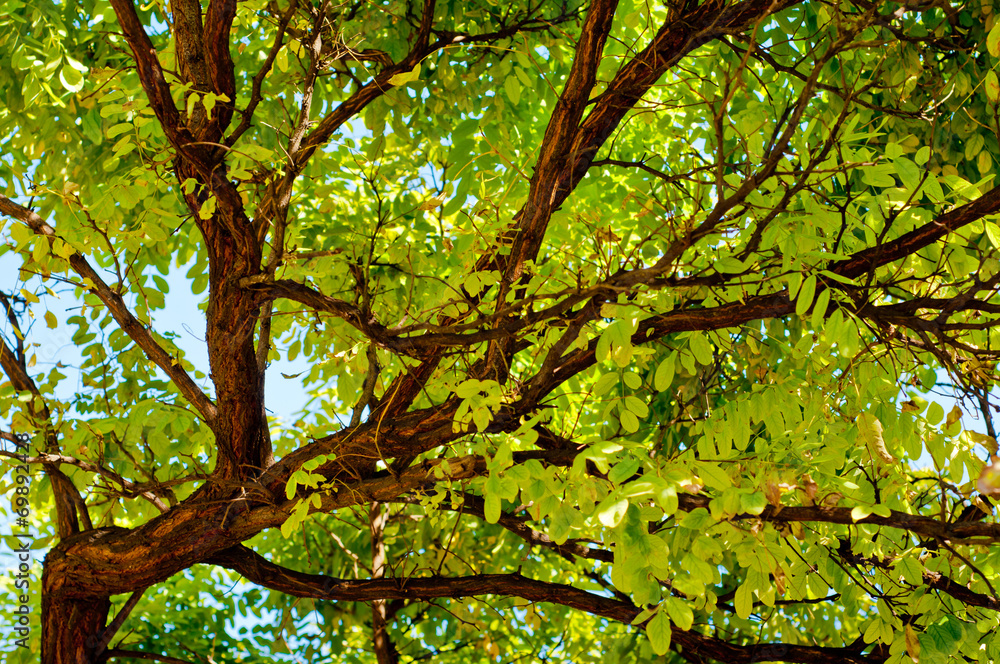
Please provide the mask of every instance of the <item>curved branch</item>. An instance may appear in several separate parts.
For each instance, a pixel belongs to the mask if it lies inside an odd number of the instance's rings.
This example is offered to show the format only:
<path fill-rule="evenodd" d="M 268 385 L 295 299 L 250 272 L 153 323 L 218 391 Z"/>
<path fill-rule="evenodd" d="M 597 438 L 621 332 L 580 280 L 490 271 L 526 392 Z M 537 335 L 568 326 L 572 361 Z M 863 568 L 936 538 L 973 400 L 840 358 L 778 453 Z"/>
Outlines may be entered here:
<path fill-rule="evenodd" d="M 936 219 L 907 233 L 892 241 L 855 253 L 849 259 L 831 264 L 828 269 L 841 276 L 852 279 L 857 277 L 876 267 L 890 263 L 910 255 L 942 238 L 947 234 L 1000 210 L 1000 185 L 990 190 L 975 200 L 939 215 Z"/>
<path fill-rule="evenodd" d="M 32 419 L 38 419 L 44 432 L 45 451 L 58 451 L 58 441 L 56 432 L 52 424 L 51 413 L 40 391 L 26 369 L 22 340 L 23 334 L 6 296 L 0 295 L 0 302 L 5 307 L 9 320 L 18 339 L 17 351 L 10 349 L 4 339 L 0 338 L 0 367 L 7 376 L 15 390 L 29 392 L 34 398 L 24 405 Z M 56 514 L 57 530 L 60 537 L 66 537 L 80 531 L 80 518 L 87 529 L 91 526 L 90 517 L 83 498 L 72 481 L 53 463 L 44 463 L 43 467 L 51 481 Z M 2 452 L 3 456 L 8 456 L 24 463 L 24 457 L 20 455 Z"/>
<path fill-rule="evenodd" d="M 256 584 L 295 596 L 338 601 L 415 600 L 493 595 L 516 597 L 530 601 L 556 604 L 627 624 L 639 615 L 640 609 L 629 602 L 602 596 L 567 585 L 534 580 L 518 574 L 487 574 L 462 577 L 435 576 L 368 580 L 351 580 L 297 572 L 272 563 L 244 546 L 240 545 L 219 552 L 205 562 L 235 571 Z M 886 658 L 876 654 L 863 655 L 851 648 L 830 648 L 784 644 L 737 645 L 692 631 L 685 631 L 672 626 L 672 642 L 673 648 L 735 664 L 775 661 L 815 664 L 872 663 L 881 662 Z"/>
<path fill-rule="evenodd" d="M 995 187 L 976 200 L 941 214 L 933 220 L 893 241 L 857 252 L 848 259 L 829 264 L 825 271 L 851 279 L 917 252 L 952 232 L 1000 210 L 1000 187 Z M 631 343 L 638 345 L 678 332 L 699 330 L 706 331 L 739 326 L 751 321 L 790 315 L 795 311 L 796 304 L 786 289 L 777 293 L 756 296 L 710 308 L 679 310 L 640 321 Z M 529 380 L 529 388 L 524 394 L 531 394 L 536 401 L 570 377 L 594 365 L 596 361 L 596 338 L 585 347 L 563 356 L 551 370 L 537 374 Z M 623 273 L 608 280 L 608 286 L 621 288 L 650 282 L 659 275 L 660 269 L 642 268 Z M 838 283 L 830 277 L 821 277 L 825 287 L 836 288 Z"/>
<path fill-rule="evenodd" d="M 926 571 L 922 573 L 924 582 L 929 586 L 947 594 L 969 606 L 975 606 L 1000 612 L 1000 599 L 973 591 L 949 578 L 936 572 Z"/>
<path fill-rule="evenodd" d="M 508 231 L 516 234 L 509 256 L 501 257 L 489 255 L 480 260 L 476 270 L 487 270 L 491 262 L 500 261 L 508 281 L 519 277 L 523 264 L 537 255 L 550 219 L 587 173 L 599 150 L 635 105 L 668 69 L 693 50 L 723 35 L 741 31 L 767 16 L 796 4 L 802 0 L 751 0 L 728 6 L 718 0 L 713 0 L 700 5 L 688 4 L 689 11 L 672 14 L 646 48 L 621 67 L 607 87 L 592 103 L 594 107 L 581 124 L 572 126 L 570 146 L 554 140 L 550 143 L 548 130 L 538 161 L 538 168 L 544 168 L 544 180 L 536 172 L 527 202 Z M 569 89 L 570 99 L 574 98 L 574 91 Z M 552 120 L 562 116 L 556 111 Z M 566 121 L 574 116 L 567 112 Z"/>

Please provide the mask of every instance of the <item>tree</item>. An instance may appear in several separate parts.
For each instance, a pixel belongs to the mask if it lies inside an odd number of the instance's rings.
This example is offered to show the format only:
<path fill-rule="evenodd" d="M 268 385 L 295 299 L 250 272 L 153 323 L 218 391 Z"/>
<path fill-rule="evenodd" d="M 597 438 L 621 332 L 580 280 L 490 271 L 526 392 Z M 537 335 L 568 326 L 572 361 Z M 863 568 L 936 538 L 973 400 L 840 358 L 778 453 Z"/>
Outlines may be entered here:
<path fill-rule="evenodd" d="M 1000 658 L 999 526 L 988 494 L 998 489 L 995 435 L 1000 187 L 996 189 L 1000 31 L 992 3 L 785 0 L 634 2 L 227 0 L 5 2 L 0 20 L 0 172 L 5 254 L 18 260 L 25 287 L 4 288 L 1 404 L 8 471 L 31 470 L 27 508 L 7 483 L 15 510 L 52 538 L 30 595 L 41 624 L 9 660 L 65 664 L 117 661 L 418 661 L 585 661 L 988 662 Z M 209 367 L 197 367 L 157 322 L 168 288 L 189 288 L 202 299 Z M 269 417 L 263 393 L 270 363 L 306 357 L 309 399 L 294 422 Z M 78 366 L 36 364 L 32 323 L 68 326 L 82 358 Z M 78 300 L 67 322 L 56 317 L 55 291 Z"/>

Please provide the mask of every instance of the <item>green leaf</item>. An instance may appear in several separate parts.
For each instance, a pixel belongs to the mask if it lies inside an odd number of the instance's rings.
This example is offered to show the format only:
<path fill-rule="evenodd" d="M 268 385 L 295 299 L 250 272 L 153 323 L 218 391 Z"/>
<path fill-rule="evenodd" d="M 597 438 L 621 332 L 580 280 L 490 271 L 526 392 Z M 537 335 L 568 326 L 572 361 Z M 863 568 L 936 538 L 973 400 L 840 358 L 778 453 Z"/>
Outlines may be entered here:
<path fill-rule="evenodd" d="M 995 222 L 989 221 L 985 221 L 985 230 L 986 234 L 994 248 L 1000 249 L 1000 227 Z"/>
<path fill-rule="evenodd" d="M 499 520 L 501 513 L 501 499 L 496 493 L 490 493 L 485 496 L 484 505 L 484 515 L 487 522 L 495 524 Z"/>
<path fill-rule="evenodd" d="M 507 76 L 504 81 L 504 89 L 507 94 L 509 100 L 515 105 L 519 103 L 521 91 L 521 85 L 517 78 L 513 76 Z"/>
<path fill-rule="evenodd" d="M 1000 99 L 1000 82 L 995 71 L 991 69 L 986 74 L 984 81 L 984 88 L 989 100 L 995 103 Z"/>
<path fill-rule="evenodd" d="M 816 275 L 809 275 L 803 282 L 797 295 L 796 302 L 796 315 L 803 318 L 812 306 L 815 297 L 816 279 Z"/>
<path fill-rule="evenodd" d="M 906 189 L 912 191 L 916 190 L 920 183 L 920 179 L 921 175 L 919 167 L 912 161 L 904 157 L 898 157 L 893 161 L 893 165 L 903 184 Z"/>
<path fill-rule="evenodd" d="M 693 624 L 694 615 L 690 606 L 684 601 L 676 597 L 668 597 L 664 602 L 671 621 L 674 624 L 680 629 L 684 631 L 690 630 Z"/>
<path fill-rule="evenodd" d="M 421 64 L 419 64 L 411 70 L 396 74 L 389 79 L 388 83 L 393 86 L 401 86 L 419 79 L 421 68 Z"/>
<path fill-rule="evenodd" d="M 630 411 L 625 411 L 620 414 L 620 421 L 623 429 L 629 433 L 634 433 L 638 431 L 640 423 L 636 415 Z"/>
<path fill-rule="evenodd" d="M 660 392 L 667 390 L 673 383 L 675 371 L 675 353 L 671 353 L 666 359 L 662 360 L 658 366 L 654 376 L 654 389 Z"/>
<path fill-rule="evenodd" d="M 760 515 L 766 509 L 768 502 L 763 493 L 759 492 L 755 492 L 750 494 L 744 494 L 741 498 L 741 507 L 744 512 L 753 515 Z"/>
<path fill-rule="evenodd" d="M 872 166 L 864 166 L 861 168 L 864 182 L 874 187 L 882 188 L 895 186 L 895 181 L 891 174 L 895 169 L 891 166 L 887 164 L 879 164 Z"/>
<path fill-rule="evenodd" d="M 857 505 L 851 510 L 851 519 L 856 522 L 866 518 L 873 513 L 872 507 L 867 505 Z"/>
<path fill-rule="evenodd" d="M 631 395 L 627 395 L 624 400 L 625 405 L 628 410 L 635 414 L 637 418 L 642 419 L 646 418 L 649 414 L 649 408 L 644 402 L 637 397 Z"/>
<path fill-rule="evenodd" d="M 608 372 L 610 373 L 603 374 L 594 385 L 592 389 L 592 394 L 596 397 L 604 395 L 615 386 L 619 384 L 620 377 L 617 372 Z"/>
<path fill-rule="evenodd" d="M 67 91 L 74 93 L 82 89 L 84 84 L 84 80 L 80 73 L 73 67 L 68 65 L 60 68 L 59 81 Z"/>
<path fill-rule="evenodd" d="M 1000 57 L 1000 22 L 996 22 L 996 23 L 988 34 L 986 42 L 989 53 L 994 57 Z"/>
<path fill-rule="evenodd" d="M 670 648 L 672 634 L 670 621 L 665 611 L 659 610 L 646 626 L 646 633 L 655 654 L 662 656 L 669 652 Z"/>
<path fill-rule="evenodd" d="M 815 330 L 820 330 L 823 326 L 824 320 L 828 310 L 831 297 L 831 290 L 825 287 L 817 296 L 811 317 L 810 323 Z"/>
<path fill-rule="evenodd" d="M 623 381 L 627 387 L 633 390 L 636 390 L 640 388 L 642 384 L 641 378 L 635 372 L 625 372 L 622 376 Z M 629 409 L 634 411 L 636 410 L 631 408 Z"/>
<path fill-rule="evenodd" d="M 729 476 L 717 463 L 703 462 L 698 462 L 696 466 L 699 474 L 707 485 L 720 490 L 724 490 L 732 486 L 732 481 Z"/>
<path fill-rule="evenodd" d="M 609 500 L 604 501 L 598 508 L 597 516 L 599 521 L 605 526 L 611 528 L 617 526 L 625 514 L 628 507 L 628 501 L 623 499 L 617 500 Z"/>
<path fill-rule="evenodd" d="M 714 266 L 717 271 L 723 273 L 741 273 L 746 271 L 747 267 L 743 262 L 731 257 L 723 257 L 715 261 Z"/>
<path fill-rule="evenodd" d="M 943 190 L 937 177 L 929 173 L 924 181 L 923 189 L 934 203 L 943 203 L 945 199 Z"/>
<path fill-rule="evenodd" d="M 924 415 L 924 419 L 931 425 L 935 425 L 943 419 L 945 415 L 944 409 L 938 402 L 932 402 Z"/>
<path fill-rule="evenodd" d="M 737 616 L 743 619 L 748 619 L 752 613 L 753 609 L 753 590 L 748 583 L 745 582 L 737 588 L 734 598 L 734 606 Z"/>
<path fill-rule="evenodd" d="M 706 335 L 700 332 L 692 334 L 689 338 L 689 347 L 694 355 L 695 359 L 701 364 L 706 365 L 712 364 L 714 359 L 713 350 Z"/>
<path fill-rule="evenodd" d="M 608 480 L 614 484 L 618 484 L 632 477 L 642 464 L 641 460 L 632 458 L 616 464 L 612 470 L 608 475 Z"/>

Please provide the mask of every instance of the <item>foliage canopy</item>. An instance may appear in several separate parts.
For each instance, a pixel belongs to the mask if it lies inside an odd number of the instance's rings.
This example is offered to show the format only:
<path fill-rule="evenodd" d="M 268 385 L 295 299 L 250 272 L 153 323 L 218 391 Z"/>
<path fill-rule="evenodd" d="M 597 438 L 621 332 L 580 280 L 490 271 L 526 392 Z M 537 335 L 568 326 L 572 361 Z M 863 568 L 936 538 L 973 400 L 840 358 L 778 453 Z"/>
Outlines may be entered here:
<path fill-rule="evenodd" d="M 4 260 L 16 259 L 23 283 L 4 285 L 0 401 L 8 468 L 30 465 L 35 526 L 49 536 L 42 577 L 31 586 L 41 626 L 30 637 L 45 664 L 141 659 L 165 661 L 566 661 L 992 662 L 1000 658 L 999 526 L 988 494 L 1000 488 L 994 422 L 1000 279 L 997 166 L 1000 29 L 991 0 L 914 2 L 531 0 L 302 0 L 2 1 L 0 15 L 0 178 Z M 161 324 L 168 289 L 189 289 L 202 303 L 209 366 L 196 366 Z M 301 380 L 310 396 L 292 422 L 268 416 L 263 389 L 281 361 L 306 362 Z M 36 362 L 32 325 L 66 326 L 82 358 L 76 366 Z M 61 321 L 55 295 L 74 300 L 73 316 Z M 15 454 L 16 434 L 31 435 L 27 459 Z M 36 657 L 17 647 L 9 662 Z"/>

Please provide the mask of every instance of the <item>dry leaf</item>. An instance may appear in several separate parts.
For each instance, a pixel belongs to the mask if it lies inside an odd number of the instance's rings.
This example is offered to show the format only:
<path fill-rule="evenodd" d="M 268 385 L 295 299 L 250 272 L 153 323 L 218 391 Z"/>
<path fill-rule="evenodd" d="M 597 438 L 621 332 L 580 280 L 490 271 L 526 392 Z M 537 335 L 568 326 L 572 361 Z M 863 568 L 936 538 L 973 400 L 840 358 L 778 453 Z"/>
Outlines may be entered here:
<path fill-rule="evenodd" d="M 873 455 L 886 463 L 891 463 L 895 462 L 895 458 L 888 450 L 884 442 L 882 425 L 879 419 L 869 413 L 860 413 L 856 422 L 859 430 L 859 434 Z"/>

